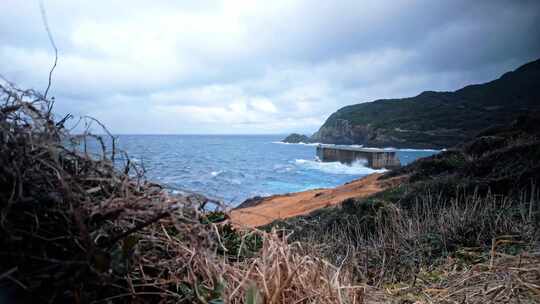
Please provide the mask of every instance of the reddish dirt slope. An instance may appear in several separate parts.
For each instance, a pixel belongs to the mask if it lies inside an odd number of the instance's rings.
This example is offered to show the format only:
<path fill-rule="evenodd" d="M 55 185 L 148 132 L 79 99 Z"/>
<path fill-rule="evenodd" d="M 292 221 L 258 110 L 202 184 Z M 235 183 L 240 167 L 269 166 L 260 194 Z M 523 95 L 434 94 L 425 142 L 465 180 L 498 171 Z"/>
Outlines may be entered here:
<path fill-rule="evenodd" d="M 254 227 L 264 225 L 270 223 L 275 220 L 307 214 L 314 210 L 339 204 L 347 198 L 356 197 L 366 197 L 398 184 L 403 180 L 403 177 L 398 177 L 382 181 L 376 180 L 382 175 L 379 173 L 375 173 L 347 184 L 330 189 L 318 189 L 295 193 L 271 196 L 263 199 L 257 205 L 249 207 L 233 210 L 231 214 L 232 223 L 236 226 L 243 227 Z"/>

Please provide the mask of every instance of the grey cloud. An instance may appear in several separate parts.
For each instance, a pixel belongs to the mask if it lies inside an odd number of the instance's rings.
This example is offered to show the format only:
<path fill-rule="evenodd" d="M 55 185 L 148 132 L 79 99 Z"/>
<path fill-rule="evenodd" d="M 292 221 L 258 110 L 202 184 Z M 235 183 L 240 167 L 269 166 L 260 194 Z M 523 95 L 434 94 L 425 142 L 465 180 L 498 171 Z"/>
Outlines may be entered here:
<path fill-rule="evenodd" d="M 283 133 L 292 131 L 311 132 L 332 112 L 344 105 L 382 98 L 411 96 L 426 90 L 453 90 L 470 83 L 488 81 L 511 69 L 540 56 L 540 1 L 408 1 L 342 0 L 330 1 L 227 1 L 103 1 L 81 2 L 55 0 L 45 2 L 50 24 L 61 53 L 59 66 L 55 74 L 52 94 L 56 94 L 58 111 L 92 115 L 102 119 L 117 133 Z M 50 47 L 41 23 L 37 1 L 3 0 L 0 4 L 0 74 L 25 86 L 43 88 L 52 59 Z"/>

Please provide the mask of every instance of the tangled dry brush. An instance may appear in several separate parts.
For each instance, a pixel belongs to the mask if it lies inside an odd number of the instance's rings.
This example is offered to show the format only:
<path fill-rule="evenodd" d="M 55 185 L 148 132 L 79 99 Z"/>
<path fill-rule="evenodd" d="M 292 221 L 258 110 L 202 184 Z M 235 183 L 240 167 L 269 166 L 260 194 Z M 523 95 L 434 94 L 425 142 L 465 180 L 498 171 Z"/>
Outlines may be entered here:
<path fill-rule="evenodd" d="M 208 200 L 188 195 L 172 195 L 158 185 L 145 181 L 140 169 L 114 147 L 114 138 L 90 134 L 88 127 L 78 135 L 72 135 L 64 125 L 71 117 L 56 120 L 51 111 L 53 103 L 37 91 L 21 90 L 4 80 L 0 85 L 0 257 L 0 301 L 14 302 L 129 303 L 157 302 L 163 303 L 359 303 L 363 301 L 364 288 L 350 285 L 348 273 L 314 256 L 303 254 L 299 243 L 289 244 L 284 232 L 237 231 L 228 224 L 226 210 L 208 211 Z M 99 154 L 91 153 L 90 142 L 97 143 Z M 87 118 L 85 123 L 99 126 L 98 122 Z"/>

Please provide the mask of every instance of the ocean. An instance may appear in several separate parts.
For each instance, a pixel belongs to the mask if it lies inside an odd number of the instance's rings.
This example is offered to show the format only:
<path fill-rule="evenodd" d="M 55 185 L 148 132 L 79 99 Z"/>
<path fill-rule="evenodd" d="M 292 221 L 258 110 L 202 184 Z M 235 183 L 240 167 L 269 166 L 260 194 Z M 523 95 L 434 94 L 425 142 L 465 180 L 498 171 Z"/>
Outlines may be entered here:
<path fill-rule="evenodd" d="M 193 191 L 217 199 L 234 206 L 251 197 L 294 192 L 317 188 L 334 187 L 372 173 L 381 171 L 368 168 L 359 163 L 350 166 L 339 163 L 323 163 L 316 160 L 316 144 L 285 144 L 279 142 L 285 135 L 120 135 L 117 142 L 119 147 L 128 153 L 132 160 L 145 168 L 147 179 L 164 185 L 172 191 Z M 418 158 L 428 156 L 438 152 L 433 150 L 411 150 L 403 149 L 397 151 L 402 164 L 407 164 Z"/>

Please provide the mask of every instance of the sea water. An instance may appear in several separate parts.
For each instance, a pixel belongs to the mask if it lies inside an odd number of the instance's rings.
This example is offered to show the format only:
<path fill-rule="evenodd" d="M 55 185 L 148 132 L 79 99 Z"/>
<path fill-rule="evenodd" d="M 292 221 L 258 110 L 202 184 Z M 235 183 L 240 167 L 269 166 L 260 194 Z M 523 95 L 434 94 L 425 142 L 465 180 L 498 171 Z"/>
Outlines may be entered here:
<path fill-rule="evenodd" d="M 361 163 L 347 165 L 336 162 L 319 162 L 316 158 L 316 144 L 284 144 L 279 142 L 285 135 L 119 135 L 117 142 L 118 147 L 126 151 L 134 162 L 145 168 L 147 179 L 164 185 L 172 191 L 193 191 L 235 205 L 251 197 L 294 192 L 317 188 L 334 187 L 372 173 L 383 171 L 367 168 Z M 407 164 L 418 158 L 428 156 L 438 152 L 433 150 L 410 150 L 404 149 L 397 152 L 402 164 Z"/>

